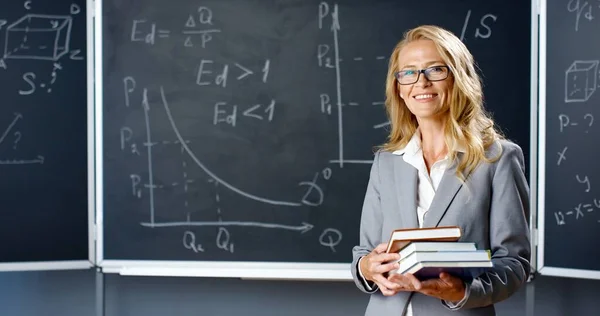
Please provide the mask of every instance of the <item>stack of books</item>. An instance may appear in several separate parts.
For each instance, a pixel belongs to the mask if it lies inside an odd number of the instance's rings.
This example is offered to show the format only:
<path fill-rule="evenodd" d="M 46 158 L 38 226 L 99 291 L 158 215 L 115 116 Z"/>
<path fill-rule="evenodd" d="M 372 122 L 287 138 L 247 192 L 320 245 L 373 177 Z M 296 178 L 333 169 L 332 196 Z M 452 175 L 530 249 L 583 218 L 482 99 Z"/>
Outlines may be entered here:
<path fill-rule="evenodd" d="M 394 230 L 388 243 L 387 253 L 400 253 L 399 268 L 390 272 L 404 274 L 409 273 L 414 275 L 421 280 L 432 278 L 438 278 L 441 272 L 446 272 L 465 280 L 469 280 L 480 275 L 493 266 L 489 250 L 477 250 L 475 242 L 459 242 L 461 235 L 460 227 L 454 226 L 442 227 Z"/>

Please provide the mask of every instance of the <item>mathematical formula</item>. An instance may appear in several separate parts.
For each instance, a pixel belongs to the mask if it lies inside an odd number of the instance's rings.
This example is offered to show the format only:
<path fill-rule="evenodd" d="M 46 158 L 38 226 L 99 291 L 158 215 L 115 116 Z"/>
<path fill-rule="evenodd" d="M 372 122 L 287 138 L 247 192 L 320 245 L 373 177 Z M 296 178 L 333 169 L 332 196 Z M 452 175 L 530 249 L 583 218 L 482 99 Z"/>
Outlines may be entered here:
<path fill-rule="evenodd" d="M 594 20 L 596 13 L 600 8 L 600 0 L 591 0 L 587 1 L 581 0 L 570 0 L 567 5 L 567 9 L 574 17 L 574 30 L 577 31 L 580 29 L 580 26 L 583 21 L 590 22 Z"/>

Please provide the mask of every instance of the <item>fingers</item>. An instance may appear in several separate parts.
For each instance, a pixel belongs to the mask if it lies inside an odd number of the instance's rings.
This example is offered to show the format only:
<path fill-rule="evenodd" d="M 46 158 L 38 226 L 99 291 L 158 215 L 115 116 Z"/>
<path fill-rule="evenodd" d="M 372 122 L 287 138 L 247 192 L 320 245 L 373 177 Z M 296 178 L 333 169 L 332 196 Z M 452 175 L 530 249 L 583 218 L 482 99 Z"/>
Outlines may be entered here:
<path fill-rule="evenodd" d="M 381 292 L 384 296 L 392 296 L 396 294 L 398 292 L 384 287 L 380 285 L 378 285 Z"/>
<path fill-rule="evenodd" d="M 388 277 L 388 280 L 396 284 L 397 284 L 399 290 L 404 291 L 414 291 L 415 289 L 413 284 L 410 279 L 405 276 L 406 275 L 398 274 L 393 274 Z"/>
<path fill-rule="evenodd" d="M 406 279 L 412 284 L 413 288 L 417 291 L 421 290 L 422 286 L 422 285 L 421 281 L 416 278 L 413 274 L 405 274 Z"/>
<path fill-rule="evenodd" d="M 383 271 L 381 272 L 384 273 L 390 272 L 390 271 L 399 269 L 399 264 L 395 261 L 391 261 L 391 262 L 380 265 L 380 267 Z"/>
<path fill-rule="evenodd" d="M 461 279 L 444 272 L 442 272 L 439 277 L 440 277 L 441 280 L 449 284 L 453 284 L 460 283 L 463 281 Z"/>
<path fill-rule="evenodd" d="M 429 279 L 422 282 L 421 283 L 421 290 L 426 291 L 439 291 L 443 289 L 444 287 L 445 282 L 440 279 Z"/>
<path fill-rule="evenodd" d="M 365 268 L 362 272 L 366 276 L 371 277 L 377 274 L 381 274 L 386 273 L 392 270 L 400 268 L 397 262 L 397 256 L 394 256 L 394 254 L 375 254 L 373 255 L 368 255 L 368 257 L 364 258 L 365 262 L 363 266 Z"/>
<path fill-rule="evenodd" d="M 387 250 L 387 243 L 381 243 L 373 249 L 374 252 L 378 254 L 383 253 Z"/>
<path fill-rule="evenodd" d="M 399 260 L 399 254 L 395 253 L 381 253 L 383 254 L 378 254 L 373 256 L 373 260 L 380 263 L 387 262 L 394 262 L 394 263 Z"/>
<path fill-rule="evenodd" d="M 381 287 L 379 288 L 384 288 L 388 290 L 396 292 L 401 289 L 400 285 L 387 279 L 381 275 L 379 275 L 375 278 L 375 282 Z"/>

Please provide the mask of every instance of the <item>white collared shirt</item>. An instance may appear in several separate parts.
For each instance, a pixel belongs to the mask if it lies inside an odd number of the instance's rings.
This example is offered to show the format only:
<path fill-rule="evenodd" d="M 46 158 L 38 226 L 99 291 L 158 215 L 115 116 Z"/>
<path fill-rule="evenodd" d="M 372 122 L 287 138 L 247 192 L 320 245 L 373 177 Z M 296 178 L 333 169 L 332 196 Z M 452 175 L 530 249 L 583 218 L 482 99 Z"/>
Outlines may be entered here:
<path fill-rule="evenodd" d="M 428 172 L 424 159 L 421 144 L 421 135 L 418 128 L 408 143 L 403 149 L 394 151 L 393 154 L 398 155 L 403 155 L 403 160 L 418 170 L 417 191 L 417 211 L 419 228 L 423 227 L 424 216 L 428 211 L 441 180 L 450 162 L 448 154 L 441 160 L 437 161 L 433 164 Z"/>
<path fill-rule="evenodd" d="M 450 159 L 447 155 L 441 160 L 435 162 L 431 167 L 428 173 L 422 150 L 420 130 L 417 128 L 411 139 L 403 149 L 397 150 L 391 153 L 397 155 L 402 155 L 405 162 L 413 166 L 418 171 L 417 188 L 417 214 L 419 227 L 422 228 L 426 212 L 427 213 L 444 174 L 450 163 Z M 412 306 L 409 301 L 405 316 L 413 316 Z M 447 303 L 451 307 L 455 307 L 464 304 L 464 300 L 468 295 L 468 291 L 464 298 L 457 304 Z M 359 263 L 359 275 L 364 279 L 360 267 L 360 260 Z M 368 290 L 372 290 L 366 281 L 364 282 Z M 465 151 L 460 148 L 459 151 Z"/>

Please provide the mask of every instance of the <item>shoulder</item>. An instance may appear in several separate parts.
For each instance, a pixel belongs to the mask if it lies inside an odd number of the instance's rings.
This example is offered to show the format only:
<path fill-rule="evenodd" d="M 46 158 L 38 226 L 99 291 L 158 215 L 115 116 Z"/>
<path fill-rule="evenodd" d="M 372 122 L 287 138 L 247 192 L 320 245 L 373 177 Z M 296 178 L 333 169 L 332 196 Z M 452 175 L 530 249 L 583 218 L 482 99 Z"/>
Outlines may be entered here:
<path fill-rule="evenodd" d="M 492 164 L 496 167 L 494 168 L 497 173 L 498 169 L 504 169 L 506 168 L 514 170 L 519 168 L 523 173 L 525 169 L 524 156 L 522 148 L 517 144 L 509 140 L 505 139 L 500 139 L 493 143 L 486 151 L 486 157 L 492 160 Z"/>
<path fill-rule="evenodd" d="M 500 139 L 491 144 L 487 150 L 485 154 L 488 159 L 502 160 L 508 157 L 520 156 L 521 158 L 523 155 L 523 151 L 521 147 L 517 144 L 509 140 L 505 139 Z"/>
<path fill-rule="evenodd" d="M 378 164 L 382 164 L 385 165 L 390 163 L 397 159 L 402 157 L 403 153 L 401 154 L 397 154 L 392 152 L 392 151 L 381 149 L 380 149 L 375 152 L 374 157 L 374 163 Z"/>

